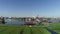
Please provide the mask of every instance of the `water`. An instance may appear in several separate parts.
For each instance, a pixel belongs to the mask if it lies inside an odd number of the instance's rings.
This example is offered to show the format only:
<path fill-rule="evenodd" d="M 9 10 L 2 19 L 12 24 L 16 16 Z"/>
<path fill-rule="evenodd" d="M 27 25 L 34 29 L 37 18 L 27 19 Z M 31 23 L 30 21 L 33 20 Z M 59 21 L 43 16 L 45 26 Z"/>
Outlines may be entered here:
<path fill-rule="evenodd" d="M 4 24 L 24 24 L 25 21 L 20 20 L 10 19 L 5 19 L 5 21 L 6 23 Z M 59 22 L 60 20 L 48 20 L 48 22 Z"/>
<path fill-rule="evenodd" d="M 59 34 L 51 30 L 46 27 L 45 29 L 46 29 L 52 34 Z"/>
<path fill-rule="evenodd" d="M 6 23 L 4 24 L 24 24 L 24 21 L 20 20 L 9 19 L 5 19 L 5 21 Z"/>
<path fill-rule="evenodd" d="M 60 22 L 60 20 L 56 19 L 57 20 L 48 20 L 48 22 Z"/>

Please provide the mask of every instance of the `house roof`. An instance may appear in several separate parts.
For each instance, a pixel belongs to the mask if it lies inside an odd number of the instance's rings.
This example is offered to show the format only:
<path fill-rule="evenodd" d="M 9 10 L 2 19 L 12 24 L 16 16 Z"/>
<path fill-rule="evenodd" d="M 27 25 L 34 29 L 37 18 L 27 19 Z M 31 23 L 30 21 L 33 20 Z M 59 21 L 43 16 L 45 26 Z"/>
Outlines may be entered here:
<path fill-rule="evenodd" d="M 25 22 L 25 24 L 29 25 L 30 24 L 35 24 L 32 22 Z"/>

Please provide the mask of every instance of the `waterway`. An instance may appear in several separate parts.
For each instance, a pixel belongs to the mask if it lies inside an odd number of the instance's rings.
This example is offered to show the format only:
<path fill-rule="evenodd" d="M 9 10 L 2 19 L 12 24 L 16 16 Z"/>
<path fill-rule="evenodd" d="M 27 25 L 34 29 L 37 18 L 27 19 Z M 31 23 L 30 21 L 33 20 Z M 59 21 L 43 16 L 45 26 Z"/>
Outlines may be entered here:
<path fill-rule="evenodd" d="M 21 20 L 10 19 L 6 19 L 5 22 L 5 24 L 23 24 L 25 22 Z"/>
<path fill-rule="evenodd" d="M 5 21 L 6 23 L 4 24 L 24 24 L 25 21 L 21 20 L 11 19 L 5 19 Z M 60 22 L 60 20 L 48 20 L 48 22 Z M 41 21 L 40 20 L 40 22 L 41 22 Z"/>

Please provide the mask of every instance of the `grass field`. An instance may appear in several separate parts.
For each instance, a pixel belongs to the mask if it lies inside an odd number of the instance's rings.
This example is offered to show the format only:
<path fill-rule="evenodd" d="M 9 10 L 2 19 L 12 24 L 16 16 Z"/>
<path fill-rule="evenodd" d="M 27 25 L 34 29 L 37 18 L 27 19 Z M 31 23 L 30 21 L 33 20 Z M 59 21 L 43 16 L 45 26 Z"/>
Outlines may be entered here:
<path fill-rule="evenodd" d="M 0 24 L 0 34 L 51 34 L 51 32 L 50 32 L 43 27 L 29 27 L 25 25 L 21 25 L 11 24 L 13 25 L 9 24 L 8 25 L 6 24 Z M 58 32 L 56 33 L 60 34 L 60 23 L 58 22 L 56 23 L 51 23 L 51 24 L 48 28 L 55 32 Z M 35 24 L 34 26 L 36 26 Z"/>
<path fill-rule="evenodd" d="M 57 23 L 52 23 L 48 28 L 58 33 L 59 34 L 60 34 L 60 22 L 55 22 Z"/>
<path fill-rule="evenodd" d="M 8 25 L 0 24 L 0 34 L 52 34 L 45 29 L 40 27 L 28 27 L 27 25 L 27 27 L 24 25 Z"/>

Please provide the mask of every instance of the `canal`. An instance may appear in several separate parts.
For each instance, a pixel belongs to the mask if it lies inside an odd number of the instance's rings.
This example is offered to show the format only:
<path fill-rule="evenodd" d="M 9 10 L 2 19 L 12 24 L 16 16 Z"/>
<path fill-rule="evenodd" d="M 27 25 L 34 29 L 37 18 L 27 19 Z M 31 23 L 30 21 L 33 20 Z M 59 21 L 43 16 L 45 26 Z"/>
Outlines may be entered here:
<path fill-rule="evenodd" d="M 10 19 L 5 19 L 5 24 L 23 24 L 25 22 L 21 20 Z"/>

